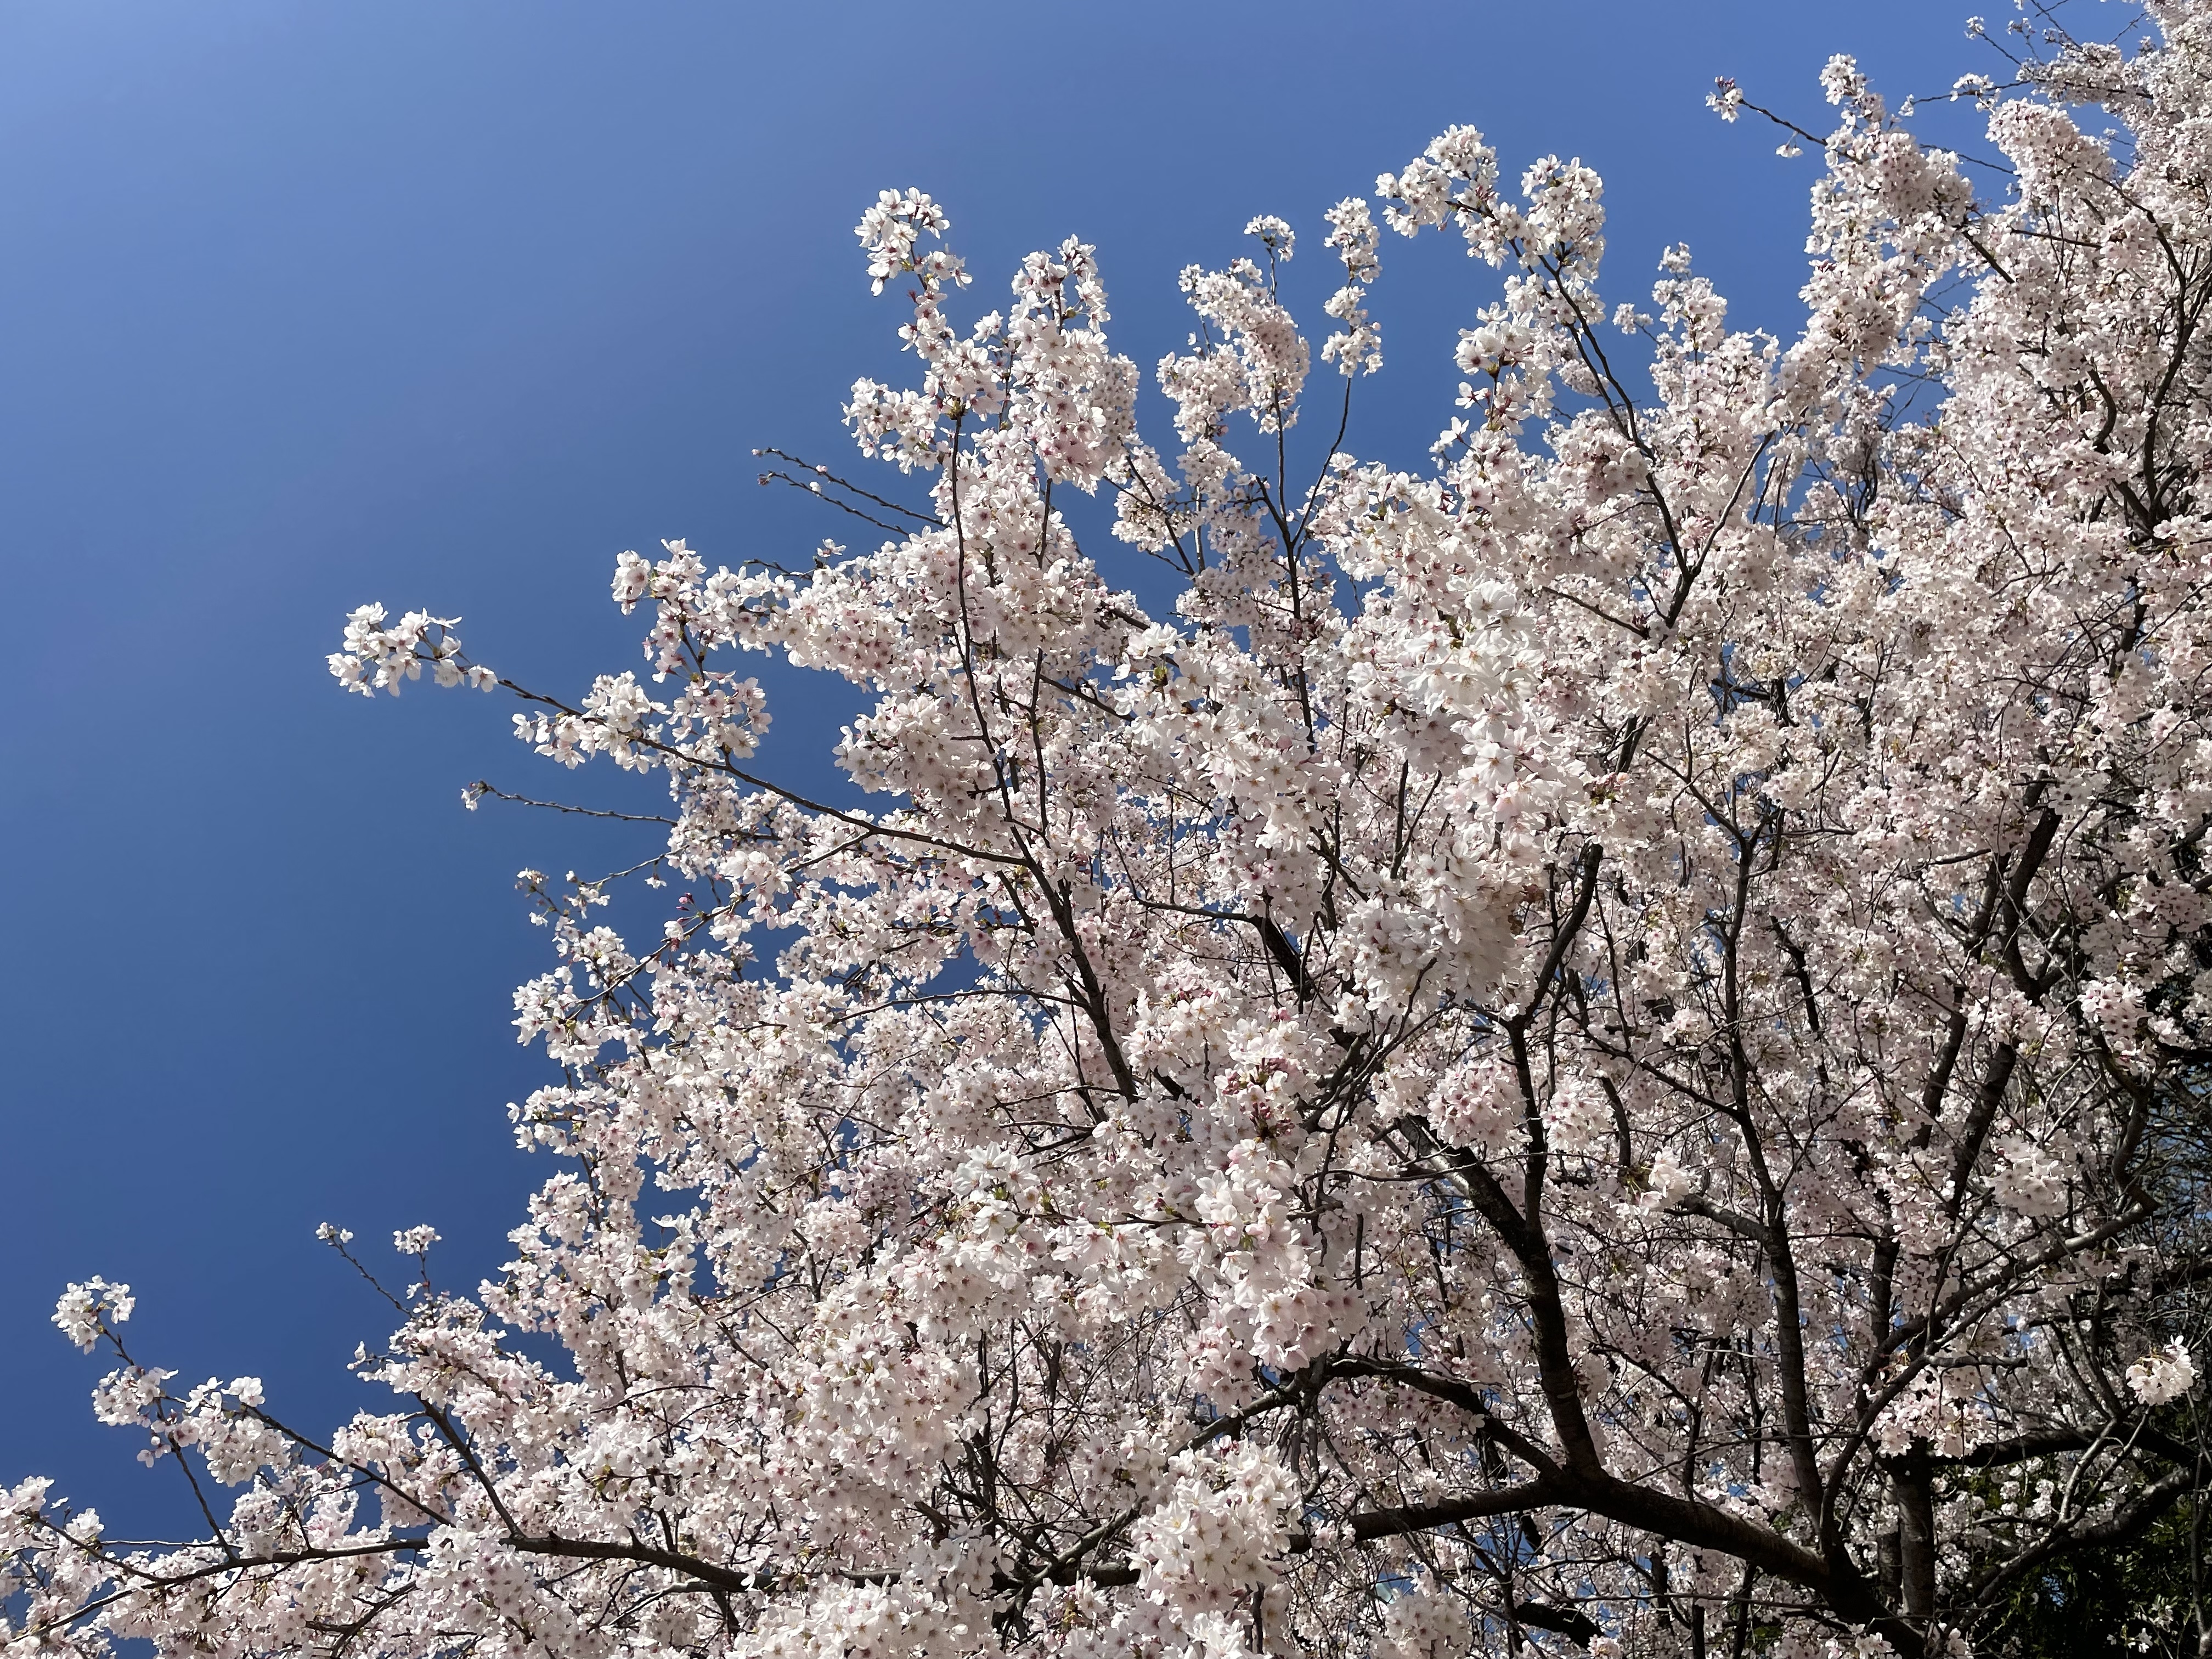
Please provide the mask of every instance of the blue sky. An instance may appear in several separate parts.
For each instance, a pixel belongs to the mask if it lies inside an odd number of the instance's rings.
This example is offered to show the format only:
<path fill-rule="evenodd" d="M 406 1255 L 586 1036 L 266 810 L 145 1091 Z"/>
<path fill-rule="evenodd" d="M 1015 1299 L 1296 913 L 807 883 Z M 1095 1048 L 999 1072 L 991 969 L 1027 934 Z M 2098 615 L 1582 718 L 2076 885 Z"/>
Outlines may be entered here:
<path fill-rule="evenodd" d="M 323 666 L 346 610 L 369 599 L 465 617 L 470 646 L 504 673 L 561 690 L 637 662 L 637 626 L 605 601 L 613 555 L 682 535 L 714 560 L 793 556 L 849 526 L 753 481 L 759 444 L 848 462 L 837 406 L 857 374 L 898 378 L 896 299 L 871 300 L 850 227 L 878 187 L 918 185 L 945 203 L 988 309 L 1023 252 L 1076 233 L 1099 246 L 1121 348 L 1147 366 L 1182 338 L 1176 270 L 1233 258 L 1247 217 L 1279 213 L 1306 238 L 1293 287 L 1316 339 L 1328 286 L 1320 213 L 1455 121 L 1482 126 L 1512 174 L 1540 154 L 1581 155 L 1607 179 L 1612 297 L 1642 298 L 1661 248 L 1686 239 L 1747 324 L 1793 324 L 1813 161 L 1776 159 L 1775 134 L 1704 111 L 1716 73 L 1819 126 L 1819 65 L 1850 50 L 1892 93 L 1931 93 L 1990 62 L 1944 0 L 1430 4 L 1127 0 L 1109 6 L 507 3 L 20 0 L 0 11 L 0 1483 L 45 1472 L 126 1534 L 185 1525 L 183 1486 L 89 1418 L 96 1374 L 46 1323 L 63 1283 L 98 1273 L 137 1287 L 139 1357 L 197 1376 L 259 1373 L 280 1413 L 319 1430 L 369 1400 L 343 1364 L 389 1315 L 312 1236 L 325 1218 L 378 1241 L 423 1220 L 442 1231 L 438 1276 L 466 1286 L 493 1268 L 544 1164 L 512 1150 L 502 1109 L 549 1075 L 508 1030 L 510 989 L 545 963 L 511 878 L 520 866 L 606 870 L 648 851 L 635 830 L 458 804 L 468 780 L 600 802 L 628 799 L 614 777 L 562 775 L 511 742 L 492 698 L 421 689 L 377 708 L 339 695 Z M 1362 388 L 1348 447 L 1411 464 L 1451 412 L 1450 343 L 1489 290 L 1451 245 L 1388 239 L 1376 299 L 1390 367 Z M 773 766 L 818 786 L 843 701 L 772 668 Z"/>

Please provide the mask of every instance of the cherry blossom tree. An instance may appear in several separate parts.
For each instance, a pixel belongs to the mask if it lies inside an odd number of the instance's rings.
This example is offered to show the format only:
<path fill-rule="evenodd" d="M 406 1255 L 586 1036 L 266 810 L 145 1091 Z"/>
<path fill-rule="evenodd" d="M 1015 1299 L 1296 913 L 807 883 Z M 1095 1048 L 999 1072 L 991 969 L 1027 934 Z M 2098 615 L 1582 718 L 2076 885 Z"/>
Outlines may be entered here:
<path fill-rule="evenodd" d="M 567 696 L 496 678 L 437 617 L 356 611 L 332 672 L 369 696 L 428 674 L 519 698 L 516 735 L 549 760 L 656 774 L 673 805 L 635 880 L 684 890 L 653 938 L 617 934 L 609 881 L 522 877 L 557 960 L 516 995 L 517 1028 L 560 1068 L 514 1122 L 553 1162 L 499 1279 L 461 1297 L 416 1277 L 389 1344 L 356 1362 L 390 1401 L 319 1437 L 281 1418 L 253 1377 L 187 1387 L 126 1346 L 127 1287 L 72 1285 L 56 1323 L 115 1363 L 94 1403 L 191 1480 L 208 1531 L 185 1545 L 135 1543 L 33 1480 L 0 1493 L 9 1655 L 419 1655 L 1453 1658 L 1475 1652 L 1824 1656 L 2015 1651 L 2050 1575 L 2155 1546 L 2173 1594 L 2130 1610 L 2126 1640 L 2176 1652 L 2212 1647 L 2202 1538 L 2212 860 L 2212 3 L 2152 0 L 2156 34 L 2131 50 L 2020 33 L 2014 75 L 1966 82 L 2003 168 L 1975 178 L 1835 59 L 1800 337 L 1730 331 L 1721 297 L 1677 247 L 1644 303 L 1601 301 L 1601 181 L 1578 161 L 1538 159 L 1515 181 L 1463 126 L 1325 216 L 1338 288 L 1318 370 L 1277 289 L 1292 228 L 1252 219 L 1253 257 L 1182 276 L 1196 331 L 1156 369 L 1174 439 L 1139 434 L 1139 368 L 1113 351 L 1095 250 L 1074 239 L 1024 259 L 1002 308 L 955 320 L 968 276 L 930 197 L 885 191 L 858 228 L 875 289 L 902 292 L 913 385 L 856 384 L 845 414 L 874 472 L 848 477 L 769 451 L 769 471 L 869 522 L 854 547 L 720 567 L 680 542 L 617 562 L 612 599 L 647 621 L 647 665 Z M 1461 238 L 1492 295 L 1460 336 L 1461 408 L 1419 471 L 1354 459 L 1344 422 L 1382 354 L 1368 305 L 1384 231 Z M 872 811 L 795 793 L 753 759 L 769 714 L 746 652 L 841 676 L 873 700 L 836 751 Z M 1171 610 L 1139 602 L 1145 558 L 1165 566 Z"/>

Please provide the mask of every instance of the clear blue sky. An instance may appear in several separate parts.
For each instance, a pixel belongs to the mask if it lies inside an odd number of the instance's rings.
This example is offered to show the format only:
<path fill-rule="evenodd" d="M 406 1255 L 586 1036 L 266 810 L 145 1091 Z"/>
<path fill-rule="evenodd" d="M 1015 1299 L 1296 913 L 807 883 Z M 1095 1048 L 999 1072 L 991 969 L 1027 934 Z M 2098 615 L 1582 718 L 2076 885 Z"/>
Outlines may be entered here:
<path fill-rule="evenodd" d="M 1747 322 L 1793 323 L 1813 160 L 1778 161 L 1771 131 L 1721 125 L 1701 103 L 1718 72 L 1815 125 L 1819 64 L 1848 49 L 1893 93 L 1935 91 L 1987 61 L 1947 0 L 1387 3 L 1121 0 L 1108 6 L 505 3 L 16 0 L 0 12 L 0 1483 L 46 1472 L 127 1533 L 185 1525 L 181 1482 L 138 1469 L 130 1437 L 92 1425 L 86 1395 L 97 1374 L 46 1322 L 64 1282 L 98 1273 L 138 1287 L 140 1356 L 197 1376 L 260 1373 L 279 1411 L 321 1429 L 366 1401 L 343 1363 L 389 1316 L 311 1236 L 325 1218 L 378 1242 L 422 1220 L 441 1228 L 440 1277 L 467 1285 L 493 1268 L 544 1163 L 511 1149 L 502 1108 L 548 1076 L 508 1030 L 510 988 L 545 964 L 510 878 L 519 866 L 609 869 L 643 851 L 635 835 L 457 800 L 469 779 L 615 800 L 618 779 L 560 775 L 509 741 L 493 699 L 420 688 L 394 706 L 341 697 L 323 666 L 345 610 L 368 599 L 465 616 L 470 645 L 503 672 L 562 689 L 640 660 L 605 589 L 614 553 L 682 535 L 713 559 L 790 556 L 847 528 L 752 482 L 757 444 L 848 459 L 836 407 L 856 374 L 896 375 L 895 300 L 871 301 L 850 228 L 878 187 L 920 185 L 946 203 L 987 307 L 1022 252 L 1077 232 L 1099 246 L 1121 347 L 1146 366 L 1182 339 L 1176 269 L 1231 258 L 1249 215 L 1280 213 L 1308 240 L 1297 275 L 1318 338 L 1323 210 L 1455 121 L 1481 125 L 1512 173 L 1544 152 L 1583 155 L 1607 178 L 1613 298 L 1642 297 L 1661 247 L 1685 238 Z M 1376 303 L 1391 367 L 1365 386 L 1350 447 L 1413 462 L 1450 411 L 1449 344 L 1484 290 L 1453 247 L 1389 239 Z M 817 778 L 842 705 L 785 671 L 768 674 L 786 775 Z"/>

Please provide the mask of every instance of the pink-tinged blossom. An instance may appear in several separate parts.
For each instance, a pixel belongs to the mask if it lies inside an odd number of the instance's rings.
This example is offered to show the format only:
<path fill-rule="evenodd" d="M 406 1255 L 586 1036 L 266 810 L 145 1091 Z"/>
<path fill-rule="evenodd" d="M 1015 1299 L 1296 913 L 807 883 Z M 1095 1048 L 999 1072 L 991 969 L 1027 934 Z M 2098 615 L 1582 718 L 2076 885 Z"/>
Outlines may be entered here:
<path fill-rule="evenodd" d="M 2154 1407 L 2167 1404 L 2191 1391 L 2197 1375 L 2188 1348 L 2178 1339 L 2163 1349 L 2142 1357 L 2129 1367 L 2125 1378 L 2130 1390 L 2143 1406 Z"/>

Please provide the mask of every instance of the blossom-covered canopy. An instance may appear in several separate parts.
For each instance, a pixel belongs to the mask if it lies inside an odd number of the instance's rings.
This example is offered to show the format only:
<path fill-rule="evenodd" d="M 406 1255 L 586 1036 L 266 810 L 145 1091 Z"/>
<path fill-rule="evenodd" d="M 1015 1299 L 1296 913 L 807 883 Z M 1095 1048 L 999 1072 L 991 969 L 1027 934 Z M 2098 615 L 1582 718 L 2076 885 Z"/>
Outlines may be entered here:
<path fill-rule="evenodd" d="M 876 471 L 855 480 L 775 457 L 769 471 L 870 521 L 851 547 L 722 565 L 678 542 L 617 562 L 612 597 L 650 620 L 647 665 L 568 699 L 498 680 L 437 617 L 357 611 L 332 671 L 369 695 L 421 675 L 519 694 L 518 735 L 544 757 L 663 775 L 673 818 L 644 876 L 684 890 L 658 937 L 624 939 L 604 921 L 608 884 L 524 874 L 558 964 L 517 994 L 518 1025 L 562 1071 L 514 1115 L 520 1141 L 555 1158 L 501 1277 L 468 1297 L 416 1286 L 389 1346 L 359 1361 L 392 1397 L 325 1437 L 285 1425 L 251 1377 L 185 1389 L 125 1348 L 125 1287 L 72 1286 L 57 1322 L 119 1359 L 97 1403 L 200 1483 L 206 1538 L 141 1547 L 30 1480 L 0 1497 L 9 1653 L 392 1656 L 1450 1659 L 1516 1643 L 1604 1654 L 2001 1650 L 2018 1596 L 2054 1561 L 2134 1542 L 2201 1498 L 2194 1397 L 2212 886 L 2212 5 L 2154 0 L 2157 40 L 2133 53 L 2060 40 L 2008 90 L 1969 82 L 2008 173 L 1980 194 L 1838 58 L 1799 337 L 1739 332 L 1681 248 L 1643 305 L 1601 301 L 1601 181 L 1578 161 L 1540 159 L 1514 181 L 1464 126 L 1326 216 L 1340 287 L 1321 374 L 1276 289 L 1292 228 L 1253 219 L 1254 257 L 1182 276 L 1197 331 L 1156 369 L 1174 441 L 1139 435 L 1138 366 L 1112 353 L 1095 250 L 1074 239 L 1023 262 L 1004 308 L 956 321 L 967 274 L 928 196 L 884 191 L 859 227 L 874 287 L 906 295 L 914 384 L 854 386 L 846 413 Z M 1460 338 L 1461 408 L 1419 472 L 1356 459 L 1343 416 L 1382 349 L 1367 305 L 1384 229 L 1455 234 L 1500 278 Z M 874 811 L 805 799 L 754 768 L 768 710 L 746 652 L 842 676 L 874 698 L 836 753 Z M 2197 1642 L 2203 1605 L 2144 1613 L 2144 1640 Z M 1174 573 L 1171 611 L 1129 591 L 1147 556 Z M 1076 495 L 1111 503 L 1112 539 L 1079 539 Z"/>

